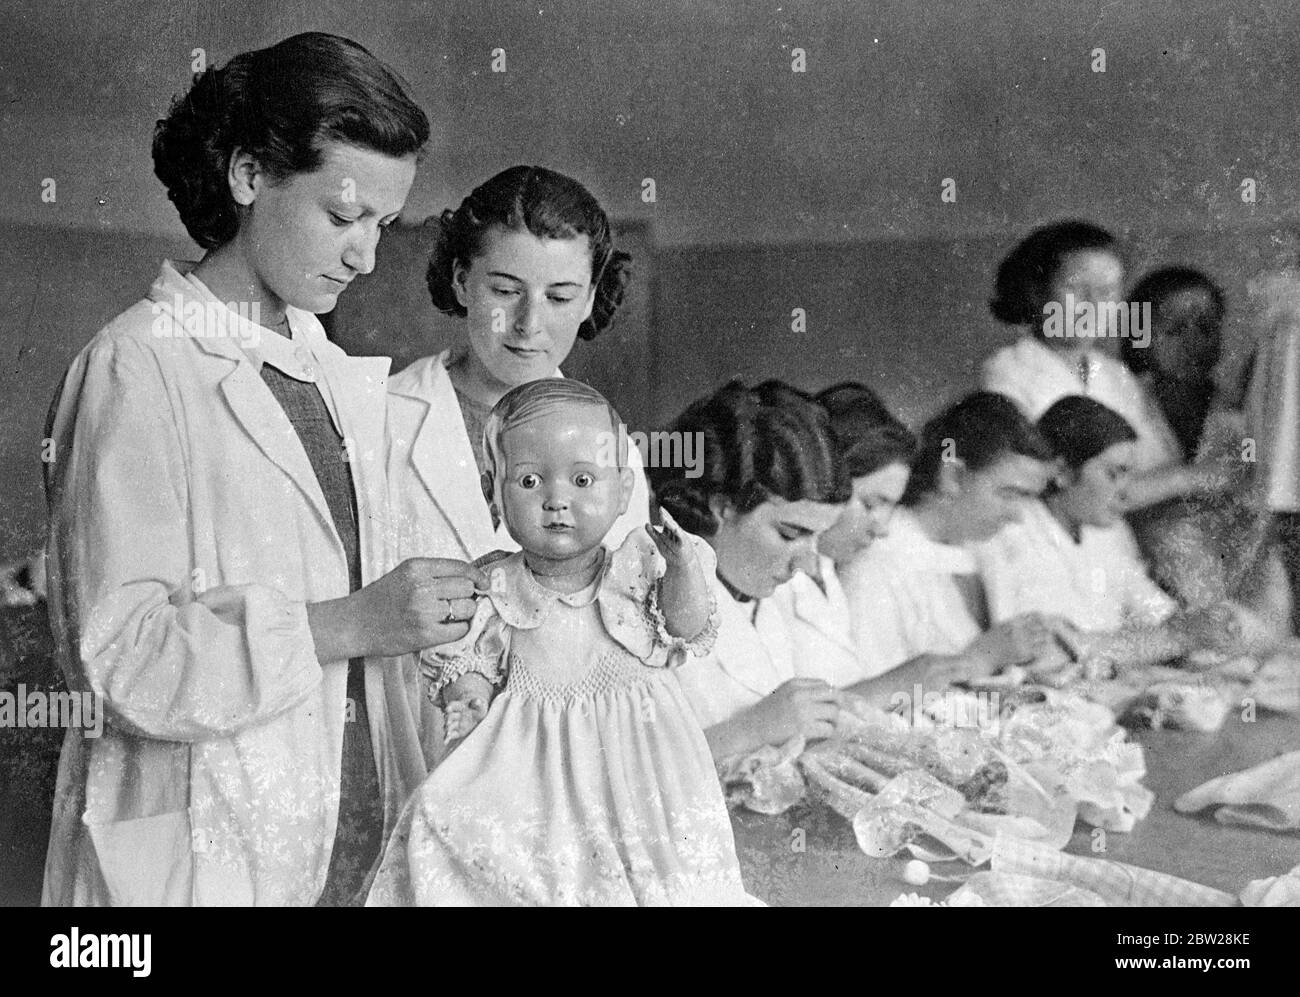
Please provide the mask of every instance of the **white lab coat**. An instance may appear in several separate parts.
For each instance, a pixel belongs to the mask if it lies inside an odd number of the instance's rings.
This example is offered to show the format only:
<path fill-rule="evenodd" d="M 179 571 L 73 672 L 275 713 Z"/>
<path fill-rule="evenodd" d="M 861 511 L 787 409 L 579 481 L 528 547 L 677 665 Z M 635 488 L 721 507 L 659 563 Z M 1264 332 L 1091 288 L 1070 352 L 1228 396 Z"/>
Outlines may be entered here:
<path fill-rule="evenodd" d="M 676 674 L 701 727 L 706 729 L 729 719 L 760 701 L 785 682 L 797 676 L 794 649 L 782 614 L 771 599 L 741 602 L 734 597 L 715 576 L 711 580 L 719 614 L 719 632 L 712 650 L 702 657 L 691 657 L 677 669 Z"/>
<path fill-rule="evenodd" d="M 472 560 L 494 550 L 514 551 L 520 548 L 502 525 L 494 531 L 464 419 L 446 368 L 449 350 L 437 355 L 421 358 L 389 380 L 389 434 L 387 468 L 397 536 L 395 540 L 400 557 L 446 557 Z M 630 532 L 649 523 L 649 494 L 639 451 L 631 446 L 629 457 L 637 480 L 627 512 L 610 529 L 605 543 L 615 549 Z"/>
<path fill-rule="evenodd" d="M 1175 612 L 1178 604 L 1149 578 L 1131 533 L 1125 528 L 1082 526 L 1078 543 L 1071 537 L 1042 501 L 1028 503 L 1022 521 L 1008 525 L 990 540 L 970 547 L 978 564 L 992 623 L 999 623 L 1025 613 L 1034 612 L 1062 616 L 1082 630 L 1113 633 L 1125 626 L 1155 627 Z"/>
<path fill-rule="evenodd" d="M 796 573 L 792 579 L 776 589 L 769 601 L 779 610 L 793 653 L 793 666 L 796 676 L 820 679 L 837 688 L 844 688 L 875 675 L 861 659 L 853 635 L 849 603 L 830 557 L 820 556 L 819 563 L 822 585 L 803 572 Z"/>
<path fill-rule="evenodd" d="M 875 541 L 842 570 L 840 577 L 849 605 L 855 640 L 870 677 L 883 674 L 922 654 L 957 654 L 981 634 L 981 629 L 966 606 L 953 575 L 977 575 L 976 561 L 966 548 L 936 542 L 926 535 L 912 510 L 900 506 L 891 519 L 889 534 Z"/>
<path fill-rule="evenodd" d="M 54 462 L 50 467 L 50 608 L 60 659 L 70 687 L 102 695 L 107 722 L 98 740 L 70 729 L 61 758 L 43 900 L 46 905 L 291 905 L 314 903 L 324 886 L 336 828 L 348 663 L 318 664 L 305 604 L 347 595 L 348 564 L 322 491 L 296 432 L 235 335 L 156 335 L 155 318 L 172 313 L 175 301 L 215 304 L 207 289 L 166 263 L 150 294 L 101 330 L 71 363 L 53 416 Z M 391 567 L 382 462 L 387 358 L 350 358 L 327 340 L 316 316 L 290 308 L 290 327 L 351 445 L 364 583 Z M 388 832 L 406 798 L 425 774 L 418 733 L 418 677 L 405 661 L 367 661 L 367 701 Z"/>

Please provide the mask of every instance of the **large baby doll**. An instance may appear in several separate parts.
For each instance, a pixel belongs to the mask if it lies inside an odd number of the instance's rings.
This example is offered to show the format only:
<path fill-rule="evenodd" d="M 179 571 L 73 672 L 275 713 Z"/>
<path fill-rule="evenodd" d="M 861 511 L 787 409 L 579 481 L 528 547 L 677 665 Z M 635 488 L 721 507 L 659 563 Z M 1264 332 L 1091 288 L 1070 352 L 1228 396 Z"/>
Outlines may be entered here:
<path fill-rule="evenodd" d="M 539 905 L 718 904 L 751 902 L 741 885 L 732 832 L 707 744 L 671 669 L 690 652 L 705 653 L 717 629 L 708 576 L 714 562 L 709 547 L 671 523 L 634 533 L 613 553 L 601 545 L 606 532 L 627 507 L 633 484 L 616 412 L 598 392 L 576 381 L 556 378 L 530 382 L 511 391 L 494 407 L 485 429 L 493 502 L 521 551 L 488 562 L 490 586 L 464 639 L 425 654 L 431 690 L 445 706 L 447 737 L 460 742 L 413 796 L 398 824 L 369 898 L 370 905 L 521 904 Z"/>

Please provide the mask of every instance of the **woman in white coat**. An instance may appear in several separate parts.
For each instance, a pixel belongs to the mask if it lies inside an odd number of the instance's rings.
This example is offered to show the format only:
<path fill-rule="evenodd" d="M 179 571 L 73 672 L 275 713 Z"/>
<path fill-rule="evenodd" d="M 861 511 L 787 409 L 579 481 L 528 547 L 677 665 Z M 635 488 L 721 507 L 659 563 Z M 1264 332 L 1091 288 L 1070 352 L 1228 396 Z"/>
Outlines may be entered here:
<path fill-rule="evenodd" d="M 779 610 L 794 653 L 796 674 L 821 679 L 838 688 L 850 688 L 887 670 L 874 654 L 865 654 L 855 638 L 850 602 L 838 575 L 878 538 L 887 535 L 888 522 L 904 491 L 917 441 L 912 433 L 895 418 L 871 390 L 861 384 L 846 382 L 821 391 L 815 398 L 828 413 L 833 434 L 852 482 L 852 495 L 837 522 L 819 536 L 817 565 L 810 571 L 801 571 L 776 590 L 771 601 Z"/>
<path fill-rule="evenodd" d="M 608 218 L 596 199 L 576 180 L 542 167 L 516 166 L 499 173 L 475 189 L 457 210 L 443 212 L 439 240 L 428 267 L 427 282 L 436 309 L 465 319 L 463 339 L 452 349 L 416 361 L 390 380 L 388 470 L 400 551 L 405 555 L 476 558 L 497 549 L 516 550 L 517 545 L 492 517 L 482 486 L 482 430 L 490 410 L 510 389 L 536 379 L 561 376 L 560 368 L 578 339 L 592 339 L 612 323 L 631 275 L 629 255 L 614 249 Z M 648 493 L 639 453 L 632 449 L 637 481 L 628 511 L 611 529 L 607 542 L 615 544 L 648 521 Z"/>
<path fill-rule="evenodd" d="M 799 572 L 816 571 L 818 538 L 838 520 L 851 494 L 850 481 L 831 432 L 826 411 L 808 396 L 776 380 L 749 389 L 734 381 L 710 397 L 692 404 L 670 427 L 677 432 L 701 434 L 704 446 L 701 474 L 691 478 L 680 468 L 651 467 L 655 497 L 683 528 L 704 538 L 717 554 L 716 594 L 721 626 L 712 653 L 685 663 L 677 674 L 718 761 L 800 735 L 811 738 L 829 736 L 838 710 L 836 688 L 823 678 L 800 674 L 799 653 L 779 608 L 770 597 Z"/>
<path fill-rule="evenodd" d="M 478 572 L 458 562 L 409 562 L 391 571 L 383 466 L 386 359 L 352 359 L 328 342 L 314 313 L 329 311 L 352 277 L 372 269 L 376 241 L 406 201 L 429 125 L 392 73 L 354 42 L 310 32 L 204 72 L 157 126 L 154 165 L 190 234 L 208 251 L 198 265 L 165 263 L 148 296 L 101 330 L 72 362 L 51 412 L 48 467 L 50 608 L 61 662 L 71 688 L 100 696 L 107 721 L 99 739 L 69 729 L 62 754 L 43 898 L 47 905 L 271 905 L 356 902 L 363 895 L 384 834 L 424 770 L 418 739 L 418 689 L 401 654 L 466 633 Z"/>

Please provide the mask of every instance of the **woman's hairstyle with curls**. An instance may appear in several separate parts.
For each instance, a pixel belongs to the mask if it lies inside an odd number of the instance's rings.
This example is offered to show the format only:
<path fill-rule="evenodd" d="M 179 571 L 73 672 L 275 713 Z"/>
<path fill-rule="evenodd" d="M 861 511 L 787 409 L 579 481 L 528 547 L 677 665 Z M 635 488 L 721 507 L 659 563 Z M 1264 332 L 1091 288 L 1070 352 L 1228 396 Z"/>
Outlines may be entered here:
<path fill-rule="evenodd" d="M 829 413 L 831 427 L 850 475 L 854 479 L 869 475 L 891 464 L 910 466 L 917 448 L 917 440 L 913 433 L 894 416 L 874 392 L 861 383 L 845 382 L 823 390 L 815 398 Z"/>
<path fill-rule="evenodd" d="M 1002 260 L 996 275 L 994 295 L 988 304 L 993 316 L 1002 322 L 1013 325 L 1038 325 L 1042 321 L 1051 286 L 1068 254 L 1083 251 L 1106 251 L 1118 254 L 1118 245 L 1114 236 L 1104 228 L 1083 220 L 1064 220 L 1041 227 L 1031 232 Z"/>
<path fill-rule="evenodd" d="M 229 243 L 239 229 L 239 215 L 227 180 L 230 158 L 236 148 L 252 155 L 274 181 L 321 168 L 326 143 L 339 142 L 397 158 L 420 154 L 430 134 L 427 116 L 407 95 L 400 78 L 359 44 L 334 35 L 312 32 L 292 36 L 270 47 L 237 55 L 220 68 L 213 67 L 197 75 L 188 93 L 176 99 L 155 128 L 152 147 L 154 166 L 191 237 L 206 249 Z"/>
<path fill-rule="evenodd" d="M 807 394 L 775 379 L 749 389 L 736 379 L 711 396 L 693 403 L 669 426 L 670 431 L 698 435 L 703 453 L 697 478 L 687 476 L 683 468 L 653 467 L 647 470 L 656 499 L 687 531 L 706 537 L 715 535 L 718 524 L 709 501 L 721 496 L 740 513 L 749 513 L 771 498 L 834 504 L 847 502 L 852 495 L 848 470 L 840 455 L 826 410 Z"/>
<path fill-rule="evenodd" d="M 457 300 L 453 284 L 457 264 L 467 269 L 482 252 L 485 235 L 494 225 L 510 231 L 528 232 L 540 239 L 569 239 L 587 235 L 590 245 L 594 299 L 591 316 L 580 325 L 577 337 L 589 341 L 611 325 L 632 275 L 630 254 L 614 249 L 610 221 L 595 197 L 579 182 L 563 174 L 538 166 L 517 165 L 501 172 L 477 187 L 456 210 L 445 210 L 440 217 L 438 239 L 427 269 L 427 286 L 434 306 L 445 314 L 464 317 L 467 309 Z"/>

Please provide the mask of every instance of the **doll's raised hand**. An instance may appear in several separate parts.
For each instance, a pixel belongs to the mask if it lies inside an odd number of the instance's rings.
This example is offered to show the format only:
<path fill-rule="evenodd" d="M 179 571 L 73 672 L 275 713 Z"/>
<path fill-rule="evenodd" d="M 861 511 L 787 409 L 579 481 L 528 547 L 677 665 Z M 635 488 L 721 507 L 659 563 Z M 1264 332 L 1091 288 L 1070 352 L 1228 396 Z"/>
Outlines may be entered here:
<path fill-rule="evenodd" d="M 666 564 L 665 572 L 659 583 L 659 605 L 664 617 L 665 628 L 672 636 L 690 640 L 699 635 L 708 626 L 711 602 L 709 584 L 698 556 L 690 541 L 668 515 L 664 513 L 662 526 L 646 525 L 645 529 L 655 544 Z"/>
<path fill-rule="evenodd" d="M 444 744 L 463 739 L 482 721 L 487 714 L 493 691 L 492 683 L 484 676 L 474 672 L 468 672 L 448 685 L 443 692 L 444 710 Z"/>

